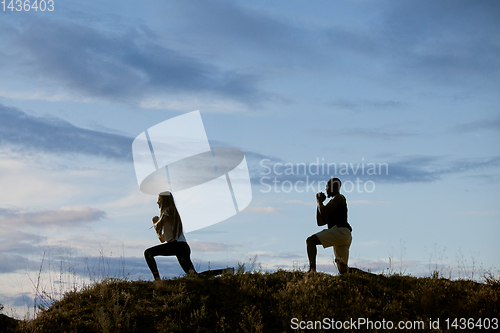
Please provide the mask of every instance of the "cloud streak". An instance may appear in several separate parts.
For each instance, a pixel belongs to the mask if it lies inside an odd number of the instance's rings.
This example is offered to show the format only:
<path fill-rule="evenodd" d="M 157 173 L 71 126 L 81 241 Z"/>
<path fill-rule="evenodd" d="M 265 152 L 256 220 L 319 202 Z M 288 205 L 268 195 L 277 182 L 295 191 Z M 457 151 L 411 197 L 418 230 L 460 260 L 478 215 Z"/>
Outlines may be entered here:
<path fill-rule="evenodd" d="M 392 79 L 399 83 L 408 80 L 443 85 L 455 85 L 459 82 L 468 84 L 489 77 L 493 83 L 495 77 L 490 73 L 498 73 L 500 66 L 499 60 L 500 48 L 496 32 L 500 27 L 497 17 L 500 13 L 500 8 L 496 2 L 483 2 L 479 4 L 466 1 L 448 2 L 422 1 L 393 2 L 382 9 L 375 25 L 349 27 L 343 26 L 329 27 L 324 30 L 325 39 L 331 44 L 331 52 L 336 55 L 335 59 L 351 72 L 361 63 L 365 66 L 361 67 L 369 73 L 383 72 L 381 80 Z M 352 109 L 355 105 L 342 105 Z M 356 63 L 351 59 L 361 60 Z M 372 63 L 369 67 L 366 62 Z"/>
<path fill-rule="evenodd" d="M 313 34 L 299 26 L 289 21 L 271 13 L 262 10 L 258 10 L 246 5 L 239 5 L 231 1 L 221 1 L 217 0 L 209 3 L 202 1 L 195 1 L 189 2 L 179 1 L 169 8 L 165 13 L 171 20 L 182 27 L 184 33 L 189 35 L 200 43 L 204 43 L 208 41 L 216 47 L 221 47 L 231 52 L 237 48 L 251 51 L 256 54 L 264 53 L 287 54 L 287 58 L 297 59 L 297 55 L 311 57 L 309 51 L 312 45 Z M 288 59 L 279 59 L 286 62 Z"/>
<path fill-rule="evenodd" d="M 484 131 L 487 130 L 496 132 L 500 132 L 500 118 L 490 119 L 480 120 L 462 124 L 455 126 L 452 130 L 453 133 L 458 134 L 476 132 Z"/>
<path fill-rule="evenodd" d="M 352 100 L 340 99 L 332 102 L 328 104 L 337 109 L 342 109 L 356 112 L 377 110 L 392 110 L 396 109 L 401 108 L 402 104 L 401 102 L 392 100 L 362 100 L 358 101 Z"/>
<path fill-rule="evenodd" d="M 485 73 L 492 77 L 499 71 L 500 45 L 492 31 L 498 30 L 498 5 L 489 2 L 479 5 L 462 2 L 459 7 L 455 3 L 415 2 L 398 3 L 385 6 L 376 16 L 378 25 L 368 23 L 353 27 L 344 23 L 333 26 L 306 25 L 285 15 L 277 15 L 272 12 L 226 1 L 200 2 L 185 2 L 179 1 L 159 10 L 168 20 L 164 28 L 170 32 L 164 40 L 147 26 L 139 24 L 131 24 L 112 30 L 109 25 L 91 26 L 80 20 L 71 21 L 33 17 L 20 23 L 6 20 L 0 24 L 1 30 L 8 32 L 0 42 L 8 51 L 0 52 L 0 59 L 11 66 L 0 66 L 1 72 L 25 78 L 39 87 L 53 85 L 45 92 L 52 96 L 54 88 L 63 95 L 106 99 L 118 103 L 124 102 L 156 108 L 175 108 L 179 99 L 189 104 L 194 96 L 208 98 L 215 106 L 232 101 L 253 106 L 278 98 L 262 89 L 264 80 L 284 72 L 277 69 L 285 67 L 294 71 L 299 63 L 309 68 L 323 71 L 329 67 L 365 76 L 367 72 L 394 82 L 404 80 L 450 83 L 474 77 L 484 79 Z M 399 102 L 366 100 L 354 104 L 341 100 L 333 103 L 338 107 L 354 110 L 400 107 Z M 176 35 L 181 35 L 197 47 L 180 40 L 175 42 Z M 461 39 L 454 38 L 456 31 L 460 31 Z M 255 68 L 267 68 L 260 71 Z M 31 92 L 38 96 L 40 92 Z"/>
<path fill-rule="evenodd" d="M 24 256 L 18 255 L 8 255 L 1 253 L 0 256 L 0 273 L 8 273 L 18 271 L 27 270 L 28 267 L 33 265 L 35 263 Z"/>
<path fill-rule="evenodd" d="M 5 145 L 12 146 L 22 151 L 35 152 L 39 151 L 58 154 L 63 153 L 70 153 L 85 154 L 125 161 L 132 161 L 131 146 L 133 139 L 120 135 L 101 132 L 80 128 L 58 118 L 52 117 L 38 117 L 29 115 L 16 108 L 8 107 L 0 104 L 0 117 L 2 120 L 0 123 L 0 145 Z"/>
<path fill-rule="evenodd" d="M 412 183 L 433 182 L 441 180 L 446 176 L 457 174 L 465 174 L 500 167 L 500 156 L 494 156 L 483 160 L 471 159 L 445 160 L 445 157 L 420 155 L 416 156 L 404 156 L 397 160 L 382 162 L 369 161 L 347 162 L 335 162 L 319 160 L 301 163 L 288 163 L 274 157 L 255 154 L 250 154 L 248 158 L 252 184 L 261 185 L 274 187 L 275 180 L 279 186 L 285 182 L 290 182 L 293 187 L 295 183 L 301 188 L 313 183 L 316 190 L 319 182 L 324 182 L 320 189 L 324 188 L 325 182 L 331 177 L 338 177 L 344 182 L 348 180 L 354 182 L 359 178 L 364 181 L 369 180 L 388 183 Z M 476 175 L 477 177 L 481 177 L 480 173 Z"/>
<path fill-rule="evenodd" d="M 311 130 L 308 132 L 317 136 L 325 137 L 356 137 L 363 138 L 371 140 L 375 139 L 380 140 L 392 140 L 400 138 L 413 137 L 417 135 L 408 131 L 399 131 L 371 128 L 373 129 L 363 128 L 353 128 L 349 129 L 341 129 L 336 131 L 319 129 Z"/>
<path fill-rule="evenodd" d="M 43 77 L 45 82 L 68 88 L 84 97 L 104 98 L 108 100 L 138 103 L 149 95 L 156 94 L 204 93 L 212 94 L 250 104 L 259 100 L 265 96 L 256 88 L 257 76 L 222 68 L 161 44 L 156 35 L 144 26 L 132 27 L 123 31 L 106 31 L 75 21 L 50 20 L 31 17 L 31 21 L 26 21 L 19 25 L 5 23 L 0 26 L 13 32 L 9 36 L 7 44 L 13 46 L 18 60 L 10 58 L 9 62 L 16 67 L 24 67 L 18 74 L 28 79 Z"/>
<path fill-rule="evenodd" d="M 43 210 L 30 212 L 12 209 L 4 209 L 0 208 L 0 223 L 7 227 L 22 227 L 26 226 L 33 227 L 72 227 L 86 225 L 84 224 L 97 221 L 106 217 L 106 212 L 93 208 L 85 206 L 74 206 L 72 207 L 63 207 L 57 210 Z"/>
<path fill-rule="evenodd" d="M 243 211 L 246 213 L 254 213 L 273 214 L 279 214 L 282 212 L 278 209 L 273 207 L 256 207 L 250 206 Z"/>
<path fill-rule="evenodd" d="M 359 14 L 368 16 L 378 24 L 369 23 L 350 25 L 342 21 L 330 26 L 307 24 L 286 16 L 245 5 L 239 5 L 226 1 L 214 1 L 209 3 L 201 2 L 176 2 L 165 14 L 181 27 L 183 32 L 204 46 L 205 50 L 214 52 L 214 48 L 227 48 L 227 52 L 243 49 L 254 55 L 250 61 L 267 63 L 271 62 L 276 66 L 295 67 L 297 63 L 307 63 L 308 68 L 334 67 L 339 69 L 359 72 L 361 68 L 372 71 L 376 68 L 383 71 L 385 77 L 404 74 L 414 79 L 431 80 L 450 83 L 455 79 L 467 79 L 473 74 L 499 70 L 498 61 L 500 46 L 494 33 L 499 27 L 497 16 L 500 11 L 498 5 L 493 2 L 486 2 L 479 5 L 459 0 L 460 6 L 455 3 L 424 1 L 398 2 L 380 6 L 376 13 L 366 13 L 372 9 L 369 5 L 364 8 L 367 12 Z M 329 10 L 345 11 L 345 4 L 339 3 Z M 391 103 L 385 105 L 375 104 L 374 107 L 393 107 L 398 105 Z M 456 31 L 460 31 L 460 39 L 455 38 Z M 355 60 L 362 60 L 364 67 L 360 67 L 360 61 Z M 271 53 L 274 57 L 269 59 Z"/>

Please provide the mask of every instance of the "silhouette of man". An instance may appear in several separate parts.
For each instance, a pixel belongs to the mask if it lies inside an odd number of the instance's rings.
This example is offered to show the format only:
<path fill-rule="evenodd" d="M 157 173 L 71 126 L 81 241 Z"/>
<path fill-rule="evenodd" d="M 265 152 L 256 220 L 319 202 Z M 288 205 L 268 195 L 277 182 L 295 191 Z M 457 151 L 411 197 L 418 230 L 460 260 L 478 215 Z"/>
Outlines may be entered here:
<path fill-rule="evenodd" d="M 340 193 L 341 181 L 337 178 L 331 178 L 326 185 L 326 192 L 328 197 L 332 198 L 325 206 L 323 203 L 326 198 L 325 194 L 321 192 L 317 193 L 317 209 L 316 218 L 318 226 L 328 225 L 328 228 L 310 236 L 306 239 L 307 251 L 310 266 L 309 271 L 316 272 L 316 265 L 317 245 L 322 245 L 324 249 L 333 246 L 335 257 L 335 262 L 341 275 L 349 272 L 348 264 L 349 250 L 352 240 L 351 233 L 352 229 L 347 220 L 347 207 L 346 198 Z"/>

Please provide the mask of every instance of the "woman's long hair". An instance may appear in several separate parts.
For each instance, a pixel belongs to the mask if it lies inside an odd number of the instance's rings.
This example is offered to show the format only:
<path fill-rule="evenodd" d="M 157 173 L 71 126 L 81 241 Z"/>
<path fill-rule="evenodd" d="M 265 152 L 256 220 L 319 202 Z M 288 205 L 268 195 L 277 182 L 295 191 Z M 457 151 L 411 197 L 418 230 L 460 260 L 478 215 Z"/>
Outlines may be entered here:
<path fill-rule="evenodd" d="M 168 209 L 169 218 L 170 218 L 172 222 L 173 234 L 176 239 L 181 235 L 183 231 L 182 222 L 180 216 L 176 207 L 174 199 L 172 193 L 168 191 L 159 194 L 160 202 L 160 210 L 162 214 Z"/>

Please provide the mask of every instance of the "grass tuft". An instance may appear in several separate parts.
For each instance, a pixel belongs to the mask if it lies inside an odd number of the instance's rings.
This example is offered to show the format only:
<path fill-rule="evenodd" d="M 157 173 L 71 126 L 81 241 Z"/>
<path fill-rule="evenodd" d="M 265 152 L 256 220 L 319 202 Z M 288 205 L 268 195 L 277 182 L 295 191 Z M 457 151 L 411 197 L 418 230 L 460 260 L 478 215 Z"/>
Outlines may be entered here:
<path fill-rule="evenodd" d="M 35 319 L 21 321 L 16 332 L 226 332 L 291 332 L 291 319 L 315 321 L 330 318 L 343 321 L 360 318 L 368 318 L 373 321 L 386 319 L 394 322 L 420 320 L 426 322 L 440 318 L 442 322 L 447 318 L 498 318 L 500 313 L 500 295 L 499 280 L 491 275 L 485 284 L 467 280 L 452 281 L 435 275 L 427 278 L 417 278 L 400 274 L 390 275 L 367 275 L 349 274 L 341 276 L 333 276 L 329 274 L 279 270 L 271 273 L 249 272 L 240 269 L 237 274 L 209 278 L 193 275 L 156 282 L 107 279 L 81 289 L 67 292 L 62 299 L 41 310 Z"/>

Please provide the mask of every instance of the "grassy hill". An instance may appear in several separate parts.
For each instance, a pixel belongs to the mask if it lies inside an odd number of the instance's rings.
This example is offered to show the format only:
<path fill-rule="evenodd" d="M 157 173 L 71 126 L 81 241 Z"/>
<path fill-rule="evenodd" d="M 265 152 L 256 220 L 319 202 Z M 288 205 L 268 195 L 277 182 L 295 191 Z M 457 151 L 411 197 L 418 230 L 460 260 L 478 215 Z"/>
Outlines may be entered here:
<path fill-rule="evenodd" d="M 390 276 L 350 274 L 342 276 L 333 276 L 321 273 L 309 274 L 299 271 L 279 271 L 272 273 L 242 273 L 209 278 L 197 276 L 188 276 L 154 283 L 147 281 L 129 281 L 109 279 L 77 291 L 67 293 L 61 300 L 42 310 L 34 320 L 20 322 L 17 332 L 231 332 L 280 332 L 297 331 L 323 331 L 344 321 L 355 324 L 355 331 L 384 331 L 391 323 L 395 327 L 401 320 L 406 327 L 424 324 L 425 331 L 441 331 L 453 322 L 453 318 L 474 318 L 473 327 L 467 327 L 465 331 L 473 331 L 479 328 L 478 324 L 493 326 L 500 316 L 500 285 L 498 280 L 492 279 L 483 284 L 465 280 L 452 281 L 439 278 L 419 278 L 397 275 Z M 438 317 L 440 330 L 429 330 L 429 324 L 432 319 L 435 329 Z M 457 326 L 449 328 L 459 332 L 461 323 L 456 321 Z"/>

